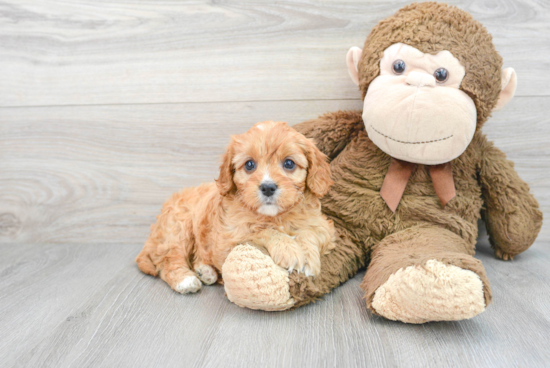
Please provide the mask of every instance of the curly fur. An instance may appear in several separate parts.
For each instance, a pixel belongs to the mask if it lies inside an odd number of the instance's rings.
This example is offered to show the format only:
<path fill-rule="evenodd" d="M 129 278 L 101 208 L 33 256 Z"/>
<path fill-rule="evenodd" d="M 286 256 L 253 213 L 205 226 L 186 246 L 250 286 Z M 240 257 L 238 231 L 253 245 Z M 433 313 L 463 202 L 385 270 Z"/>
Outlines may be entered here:
<path fill-rule="evenodd" d="M 175 290 L 181 292 L 197 291 L 200 287 L 197 276 L 204 282 L 205 266 L 213 266 L 219 273 L 230 250 L 240 243 L 249 242 L 266 248 L 276 263 L 286 268 L 295 269 L 314 275 L 320 273 L 320 257 L 333 247 L 333 225 L 321 214 L 319 198 L 325 194 L 332 183 L 326 158 L 313 143 L 284 123 L 264 122 L 256 125 L 245 134 L 234 136 L 223 158 L 217 183 L 208 183 L 176 193 L 164 205 L 156 222 L 151 228 L 151 234 L 135 261 L 143 272 L 154 276 L 158 275 Z M 258 189 L 267 175 L 279 187 L 275 201 L 277 212 L 271 215 L 261 214 L 262 200 Z M 297 164 L 295 169 L 285 171 L 281 163 L 290 157 Z M 250 159 L 255 160 L 257 166 L 254 171 L 247 171 L 243 165 Z"/>

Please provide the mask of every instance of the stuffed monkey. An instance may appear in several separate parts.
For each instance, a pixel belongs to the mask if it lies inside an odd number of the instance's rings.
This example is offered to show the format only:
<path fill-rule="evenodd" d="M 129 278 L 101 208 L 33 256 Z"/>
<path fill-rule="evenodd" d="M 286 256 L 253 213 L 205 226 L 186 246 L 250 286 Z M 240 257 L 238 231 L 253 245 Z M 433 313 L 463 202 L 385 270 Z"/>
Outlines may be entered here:
<path fill-rule="evenodd" d="M 332 112 L 294 127 L 313 140 L 329 158 L 334 185 L 322 201 L 323 211 L 334 223 L 337 234 L 336 249 L 322 258 L 321 274 L 314 278 L 295 272 L 288 274 L 253 245 L 239 245 L 231 252 L 222 271 L 228 298 L 239 306 L 267 310 L 281 310 L 298 307 L 313 301 L 356 274 L 361 267 L 368 266 L 362 285 L 368 309 L 389 319 L 412 323 L 470 318 L 484 311 L 491 301 L 490 285 L 483 264 L 473 257 L 478 233 L 477 222 L 480 217 L 484 219 L 496 257 L 507 261 L 527 249 L 534 241 L 541 227 L 542 217 L 538 204 L 505 155 L 488 140 L 481 130 L 492 111 L 502 108 L 514 95 L 517 79 L 513 68 L 504 69 L 487 30 L 467 13 L 453 6 L 429 2 L 406 6 L 374 27 L 362 50 L 355 47 L 348 52 L 347 62 L 352 79 L 359 87 L 365 104 L 362 112 Z"/>

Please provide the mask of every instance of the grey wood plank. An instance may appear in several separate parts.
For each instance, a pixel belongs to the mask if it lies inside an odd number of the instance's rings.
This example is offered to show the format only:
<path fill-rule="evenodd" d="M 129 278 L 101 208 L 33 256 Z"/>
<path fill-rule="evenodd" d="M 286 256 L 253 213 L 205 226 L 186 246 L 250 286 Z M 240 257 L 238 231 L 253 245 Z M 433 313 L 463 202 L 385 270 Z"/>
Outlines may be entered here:
<path fill-rule="evenodd" d="M 272 313 L 242 309 L 228 302 L 221 286 L 204 287 L 198 294 L 182 296 L 173 292 L 160 280 L 141 274 L 132 261 L 141 246 L 128 244 L 116 247 L 106 244 L 84 245 L 20 245 L 19 254 L 8 253 L 10 247 L 0 246 L 0 270 L 22 268 L 21 272 L 11 272 L 8 279 L 0 278 L 0 330 L 0 352 L 3 366 L 80 367 L 180 366 L 191 367 L 277 367 L 284 366 L 325 367 L 341 366 L 352 367 L 377 366 L 424 367 L 454 366 L 459 367 L 544 367 L 550 365 L 550 354 L 547 347 L 550 342 L 550 289 L 548 285 L 550 254 L 548 242 L 540 242 L 511 262 L 495 260 L 486 238 L 481 236 L 477 257 L 484 262 L 494 293 L 494 303 L 482 314 L 470 320 L 419 325 L 402 324 L 371 315 L 367 310 L 359 287 L 364 271 L 316 303 L 290 312 Z M 36 273 L 25 272 L 36 265 Z"/>
<path fill-rule="evenodd" d="M 478 256 L 486 265 L 495 295 L 495 301 L 486 312 L 474 319 L 460 322 L 434 323 L 422 325 L 408 325 L 373 316 L 365 311 L 365 305 L 359 285 L 364 273 L 337 289 L 315 305 L 296 311 L 296 320 L 287 321 L 283 315 L 276 322 L 260 320 L 258 328 L 251 331 L 239 329 L 239 317 L 232 315 L 221 330 L 220 340 L 224 354 L 212 350 L 207 357 L 206 366 L 221 366 L 236 367 L 247 366 L 243 362 L 256 366 L 288 366 L 300 359 L 311 367 L 350 366 L 401 366 L 406 367 L 443 366 L 476 367 L 535 366 L 541 367 L 550 363 L 550 355 L 545 347 L 550 341 L 548 333 L 550 326 L 547 307 L 540 308 L 539 299 L 546 305 L 550 294 L 550 289 L 545 281 L 549 275 L 546 266 L 549 260 L 546 242 L 523 255 L 511 264 L 496 260 L 489 249 L 486 239 L 482 239 L 481 251 Z M 247 356 L 246 343 L 261 341 L 267 350 L 253 357 Z M 265 331 L 271 331 L 266 337 Z"/>
<path fill-rule="evenodd" d="M 360 108 L 358 101 L 306 101 L 299 102 L 200 104 L 70 107 L 0 109 L 0 240 L 7 241 L 52 243 L 59 242 L 113 242 L 140 243 L 146 239 L 150 226 L 164 201 L 174 192 L 184 187 L 214 180 L 218 174 L 219 158 L 229 142 L 229 135 L 243 132 L 256 122 L 269 119 L 289 121 L 295 123 L 315 116 L 325 109 Z"/>
<path fill-rule="evenodd" d="M 44 343 L 50 332 L 58 325 L 73 326 L 75 320 L 86 320 L 88 310 L 77 310 L 82 302 L 87 299 L 90 293 L 104 293 L 114 275 L 118 274 L 118 270 L 113 273 L 120 265 L 130 263 L 136 247 L 122 246 L 117 247 L 107 246 L 102 248 L 98 247 L 77 245 L 24 245 L 2 244 L 0 248 L 0 330 L 3 331 L 0 341 L 0 354 L 3 358 L 2 365 L 13 365 L 17 357 L 25 355 L 37 344 Z M 130 277 L 137 277 L 136 273 L 130 273 Z"/>
<path fill-rule="evenodd" d="M 290 1 L 278 2 L 121 0 L 113 1 L 77 0 L 68 2 L 56 0 L 8 0 L 0 3 L 0 69 L 3 73 L 0 88 L 0 106 L 13 106 L 241 101 L 355 99 L 359 97 L 356 87 L 350 81 L 344 61 L 347 50 L 353 45 L 362 46 L 369 31 L 376 23 L 410 2 L 406 0 L 384 1 Z M 550 9 L 547 0 L 496 0 L 488 2 L 465 0 L 449 1 L 470 12 L 492 32 L 497 48 L 504 58 L 506 65 L 516 68 L 519 78 L 518 95 L 550 96 L 550 46 Z"/>
<path fill-rule="evenodd" d="M 0 109 L 0 240 L 5 242 L 70 243 L 143 243 L 163 202 L 174 192 L 186 186 L 193 186 L 216 178 L 219 160 L 232 134 L 245 132 L 253 123 L 268 119 L 283 120 L 293 124 L 315 117 L 319 114 L 340 109 L 361 109 L 361 101 L 302 101 L 111 106 L 89 106 Z M 531 186 L 547 217 L 550 212 L 550 147 L 547 142 L 550 132 L 550 118 L 547 111 L 550 97 L 518 97 L 489 121 L 484 128 L 490 138 L 516 162 L 516 169 Z M 550 228 L 544 226 L 540 239 L 550 239 Z"/>
<path fill-rule="evenodd" d="M 76 361 L 80 362 L 75 366 L 98 366 L 112 355 L 124 362 L 124 355 L 120 356 L 112 349 L 127 341 L 136 366 L 141 366 L 139 354 L 144 352 L 151 353 L 147 336 L 153 339 L 155 335 L 171 340 L 170 335 L 184 346 L 202 343 L 215 321 L 215 316 L 229 303 L 212 288 L 201 293 L 202 298 L 185 298 L 175 293 L 159 280 L 140 273 L 132 261 L 141 247 L 133 245 L 124 245 L 116 247 L 109 245 L 21 246 L 19 255 L 3 258 L 5 246 L 1 247 L 2 261 L 1 267 L 16 271 L 21 268 L 20 272 L 11 272 L 9 284 L 3 277 L 0 285 L 2 289 L 0 330 L 7 332 L 0 340 L 0 353 L 3 358 L 2 366 L 70 366 Z M 172 346 L 166 345 L 163 350 L 160 344 L 156 353 L 169 356 Z M 36 262 L 43 265 L 30 273 L 24 266 L 34 267 Z M 144 310 L 143 303 L 156 305 L 153 310 Z M 194 320 L 185 322 L 186 315 L 194 313 Z M 155 355 L 149 355 L 148 359 L 154 364 Z M 89 348 L 97 343 L 102 347 Z M 102 354 L 96 355 L 97 348 L 101 350 Z M 127 323 L 131 325 L 132 330 L 126 328 Z"/>

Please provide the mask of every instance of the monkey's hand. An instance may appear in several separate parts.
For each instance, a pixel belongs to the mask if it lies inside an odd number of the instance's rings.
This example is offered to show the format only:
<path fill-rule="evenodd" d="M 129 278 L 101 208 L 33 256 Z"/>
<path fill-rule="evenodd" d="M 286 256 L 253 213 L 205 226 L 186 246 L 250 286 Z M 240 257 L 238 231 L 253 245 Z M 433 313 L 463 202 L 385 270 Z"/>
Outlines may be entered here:
<path fill-rule="evenodd" d="M 507 160 L 504 153 L 490 143 L 486 143 L 486 148 L 483 154 L 479 178 L 482 188 L 486 208 L 483 214 L 490 240 L 497 257 L 506 260 L 511 260 L 515 256 L 528 248 L 535 240 L 541 228 L 542 222 L 542 215 L 537 201 L 529 191 L 529 187 L 518 175 L 512 162 Z"/>
<path fill-rule="evenodd" d="M 304 135 L 308 138 L 313 139 L 319 150 L 325 154 L 330 161 L 335 158 L 351 140 L 352 134 L 355 131 L 364 129 L 362 119 L 362 111 L 336 111 L 338 112 L 327 113 L 317 118 L 293 126 L 293 128 Z"/>

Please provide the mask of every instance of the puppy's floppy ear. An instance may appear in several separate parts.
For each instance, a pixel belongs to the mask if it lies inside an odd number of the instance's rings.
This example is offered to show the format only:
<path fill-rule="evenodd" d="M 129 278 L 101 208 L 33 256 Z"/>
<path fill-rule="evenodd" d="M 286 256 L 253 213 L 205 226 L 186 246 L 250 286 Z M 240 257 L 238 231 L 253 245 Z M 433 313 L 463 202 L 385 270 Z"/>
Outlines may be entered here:
<path fill-rule="evenodd" d="M 233 191 L 236 187 L 234 183 L 233 178 L 234 171 L 232 162 L 234 154 L 234 148 L 235 142 L 232 136 L 231 142 L 228 146 L 222 158 L 222 162 L 220 166 L 220 173 L 218 178 L 216 181 L 220 194 L 224 196 Z"/>
<path fill-rule="evenodd" d="M 333 183 L 330 176 L 330 167 L 327 161 L 327 156 L 320 151 L 313 142 L 312 140 L 307 139 L 306 147 L 305 151 L 309 166 L 306 180 L 306 184 L 309 189 L 315 196 L 320 197 L 324 196 L 329 190 Z"/>

